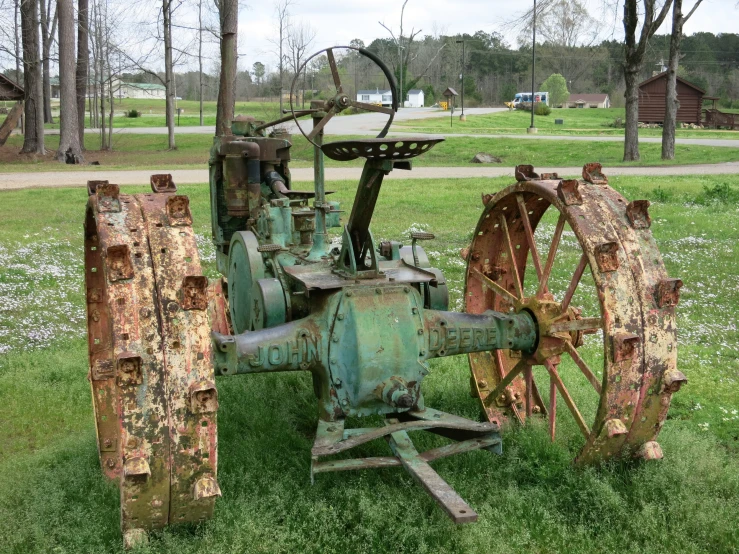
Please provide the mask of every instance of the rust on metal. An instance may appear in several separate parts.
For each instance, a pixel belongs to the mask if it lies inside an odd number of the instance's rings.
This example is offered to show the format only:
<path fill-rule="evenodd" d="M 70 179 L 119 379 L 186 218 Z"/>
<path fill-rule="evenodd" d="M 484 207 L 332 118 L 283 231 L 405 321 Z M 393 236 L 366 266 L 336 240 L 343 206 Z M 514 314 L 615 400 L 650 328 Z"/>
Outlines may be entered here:
<path fill-rule="evenodd" d="M 674 307 L 679 303 L 680 293 L 679 291 L 683 284 L 682 280 L 674 278 L 660 280 L 656 288 L 656 294 L 657 304 L 659 308 L 670 307 Z"/>
<path fill-rule="evenodd" d="M 121 386 L 140 385 L 143 378 L 141 368 L 142 362 L 141 357 L 134 353 L 126 352 L 118 357 L 117 364 L 117 373 L 118 385 Z"/>
<path fill-rule="evenodd" d="M 641 206 L 635 202 L 627 214 L 628 203 L 608 185 L 600 164 L 589 164 L 582 175 L 588 183 L 604 185 L 591 188 L 576 180 L 563 186 L 559 182 L 532 178 L 533 167 L 516 173 L 518 183 L 488 198 L 467 252 L 480 253 L 476 258 L 469 254 L 465 290 L 465 311 L 473 313 L 527 309 L 533 313 L 540 326 L 539 348 L 533 353 L 501 351 L 469 354 L 472 390 L 479 398 L 489 421 L 526 421 L 529 417 L 548 416 L 550 437 L 555 438 L 557 408 L 570 411 L 587 439 L 576 461 L 583 464 L 644 451 L 646 458 L 656 458 L 654 442 L 666 418 L 671 396 L 686 380 L 676 369 L 677 343 L 674 310 L 681 282 L 668 278 Z M 594 416 L 579 407 L 568 390 L 570 385 L 557 370 L 560 357 L 570 356 L 601 400 Z M 572 229 L 583 253 L 571 279 L 560 288 L 553 287 L 550 277 L 565 229 Z M 559 211 L 559 219 L 547 251 L 534 256 L 531 236 L 547 210 Z M 547 405 L 540 403 L 536 375 L 528 379 L 520 364 L 531 358 L 535 364 L 542 363 L 548 368 L 550 397 Z M 590 266 L 600 312 L 583 314 L 578 298 L 587 291 L 577 286 Z M 584 333 L 603 332 L 603 354 L 592 361 L 579 349 Z M 530 271 L 539 285 L 530 289 L 515 283 Z M 558 408 L 557 395 L 566 401 Z M 601 363 L 601 375 L 593 362 Z M 641 263 L 625 262 L 640 259 Z"/>
<path fill-rule="evenodd" d="M 117 185 L 100 184 L 89 200 L 85 228 L 85 268 L 88 316 L 88 353 L 101 468 L 110 479 L 121 478 L 121 523 L 125 544 L 137 544 L 146 537 L 146 530 L 162 527 L 169 523 L 196 522 L 209 517 L 213 506 L 217 458 L 216 417 L 217 399 L 210 362 L 210 327 L 207 320 L 209 296 L 207 279 L 202 275 L 187 199 L 167 192 L 132 196 L 120 194 Z"/>
<path fill-rule="evenodd" d="M 611 272 L 616 270 L 619 268 L 620 264 L 618 256 L 619 246 L 616 242 L 606 242 L 595 246 L 594 253 L 598 269 L 602 272 Z"/>
<path fill-rule="evenodd" d="M 557 189 L 558 196 L 566 206 L 581 205 L 583 201 L 582 197 L 579 191 L 579 180 L 561 180 Z"/>
<path fill-rule="evenodd" d="M 516 181 L 521 182 L 539 180 L 540 176 L 536 173 L 533 165 L 516 165 L 514 172 Z"/>
<path fill-rule="evenodd" d="M 98 200 L 97 205 L 98 211 L 102 213 L 111 212 L 121 212 L 121 207 L 119 197 L 119 187 L 115 184 L 110 184 L 106 181 L 99 181 L 94 187 L 94 193 Z"/>
<path fill-rule="evenodd" d="M 96 190 L 98 186 L 103 185 L 107 185 L 110 183 L 106 180 L 87 180 L 87 187 L 88 195 L 91 196 L 96 194 Z"/>
<path fill-rule="evenodd" d="M 174 195 L 167 198 L 166 211 L 169 225 L 174 226 L 192 226 L 192 217 L 189 206 L 189 199 L 187 196 L 179 195 Z"/>
<path fill-rule="evenodd" d="M 125 280 L 133 278 L 134 274 L 134 270 L 129 247 L 127 244 L 118 244 L 107 247 L 106 256 L 108 272 L 108 278 L 112 281 Z"/>
<path fill-rule="evenodd" d="M 154 193 L 173 193 L 177 191 L 177 188 L 174 182 L 171 174 L 153 174 L 150 178 L 150 182 L 151 188 Z"/>
<path fill-rule="evenodd" d="M 651 218 L 648 209 L 650 205 L 649 200 L 636 200 L 631 202 L 627 205 L 626 212 L 628 218 L 631 224 L 634 229 L 648 229 L 651 225 Z"/>
<path fill-rule="evenodd" d="M 589 163 L 584 165 L 582 173 L 583 179 L 589 183 L 597 185 L 607 185 L 608 181 L 607 176 L 602 171 L 602 165 L 596 162 L 594 163 Z"/>
<path fill-rule="evenodd" d="M 182 294 L 181 303 L 183 310 L 206 310 L 208 306 L 208 279 L 204 276 L 185 276 L 182 281 Z"/>
<path fill-rule="evenodd" d="M 627 360 L 631 360 L 635 355 L 638 346 L 640 342 L 640 336 L 630 333 L 618 333 L 612 337 L 612 354 L 614 363 L 618 363 Z"/>

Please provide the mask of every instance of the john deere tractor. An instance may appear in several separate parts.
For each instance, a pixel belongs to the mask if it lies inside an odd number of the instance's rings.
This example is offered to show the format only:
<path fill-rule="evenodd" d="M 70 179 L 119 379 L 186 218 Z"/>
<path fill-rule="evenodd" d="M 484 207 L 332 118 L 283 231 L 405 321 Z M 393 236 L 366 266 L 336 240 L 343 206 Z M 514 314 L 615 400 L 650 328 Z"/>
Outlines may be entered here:
<path fill-rule="evenodd" d="M 469 245 L 461 253 L 466 265 L 462 312 L 449 311 L 449 291 L 444 273 L 432 265 L 421 243 L 435 239 L 428 231 L 378 243 L 370 226 L 384 178 L 393 170 L 411 171 L 413 162 L 444 139 L 387 137 L 399 100 L 393 74 L 379 58 L 364 49 L 333 47 L 316 53 L 304 63 L 324 56 L 332 76 L 332 92 L 303 110 L 292 105 L 283 118 L 269 122 L 239 116 L 228 135 L 215 137 L 209 160 L 212 233 L 220 279 L 209 282 L 201 268 L 188 197 L 178 194 L 170 175 L 152 175 L 152 193 L 128 195 L 109 182 L 90 182 L 85 225 L 85 252 L 91 386 L 102 471 L 121 486 L 121 527 L 127 546 L 143 541 L 149 529 L 210 518 L 221 490 L 217 478 L 217 377 L 267 372 L 310 371 L 318 404 L 316 437 L 305 487 L 322 472 L 401 466 L 415 477 L 455 523 L 475 522 L 478 514 L 430 467 L 434 460 L 478 449 L 501 455 L 501 427 L 541 417 L 555 439 L 558 403 L 562 401 L 584 437 L 575 463 L 590 464 L 618 456 L 662 457 L 656 438 L 664 422 L 672 394 L 687 380 L 678 370 L 675 310 L 682 282 L 668 277 L 651 232 L 647 200 L 627 201 L 610 186 L 598 163 L 585 166 L 579 180 L 538 173 L 530 166 L 517 166 L 513 185 L 482 197 L 483 209 Z M 470 358 L 472 394 L 480 399 L 481 420 L 474 421 L 435 409 L 426 403 L 422 386 L 435 358 L 464 354 Z M 377 64 L 392 88 L 391 108 L 356 101 L 345 92 L 337 65 L 337 52 L 348 52 Z M 341 161 L 365 160 L 351 211 L 343 212 L 324 187 L 324 158 Z M 351 108 L 388 118 L 376 138 L 323 142 L 327 121 Z M 291 137 L 279 126 L 292 121 L 313 147 L 315 185 L 313 190 L 297 190 L 290 174 Z M 350 458 L 349 450 L 378 438 L 388 442 L 387 456 Z M 419 453 L 410 438 L 411 431 L 427 431 L 449 439 L 431 450 Z M 575 379 L 592 388 L 588 411 L 569 392 Z M 383 416 L 382 425 L 348 428 L 354 417 Z M 575 269 L 553 271 L 565 246 Z M 301 117 L 313 120 L 309 130 L 300 125 Z"/>

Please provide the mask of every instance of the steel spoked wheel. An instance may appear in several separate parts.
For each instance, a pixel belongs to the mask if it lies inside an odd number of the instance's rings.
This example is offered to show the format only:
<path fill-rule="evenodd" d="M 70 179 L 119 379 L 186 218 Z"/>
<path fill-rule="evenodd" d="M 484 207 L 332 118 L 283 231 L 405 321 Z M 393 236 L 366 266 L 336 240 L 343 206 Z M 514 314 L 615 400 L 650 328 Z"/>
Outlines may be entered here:
<path fill-rule="evenodd" d="M 207 279 L 202 275 L 187 197 L 174 194 L 120 195 L 117 185 L 100 184 L 88 202 L 85 224 L 85 254 L 90 374 L 100 459 L 105 476 L 119 481 L 121 492 L 121 524 L 128 547 L 144 539 L 148 530 L 174 523 L 204 520 L 211 516 L 215 498 L 221 494 L 216 481 L 217 457 L 217 394 L 213 378 L 209 336 Z"/>
<path fill-rule="evenodd" d="M 490 309 L 505 312 L 527 310 L 536 318 L 539 334 L 536 349 L 530 353 L 506 350 L 469 355 L 473 390 L 480 399 L 487 418 L 492 421 L 514 420 L 523 423 L 535 416 L 546 417 L 552 441 L 557 433 L 557 425 L 577 425 L 584 443 L 576 462 L 591 463 L 619 455 L 634 454 L 647 458 L 661 458 L 661 450 L 655 440 L 665 420 L 672 394 L 687 380 L 677 369 L 677 345 L 675 314 L 681 281 L 668 278 L 651 232 L 647 201 L 629 202 L 607 185 L 606 177 L 587 165 L 583 175 L 591 181 L 540 179 L 530 167 L 527 176 L 518 171 L 521 181 L 493 196 L 484 196 L 485 208 L 466 256 L 468 261 L 465 292 L 466 311 L 478 314 Z M 561 417 L 560 401 L 572 419 Z"/>

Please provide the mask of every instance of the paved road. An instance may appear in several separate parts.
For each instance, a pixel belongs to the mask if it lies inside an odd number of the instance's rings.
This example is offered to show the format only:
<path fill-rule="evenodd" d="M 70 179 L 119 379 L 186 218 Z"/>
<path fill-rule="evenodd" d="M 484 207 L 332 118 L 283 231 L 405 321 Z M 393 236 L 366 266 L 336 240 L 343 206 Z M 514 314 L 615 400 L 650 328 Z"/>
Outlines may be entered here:
<path fill-rule="evenodd" d="M 379 129 L 383 128 L 387 120 L 388 115 L 377 113 L 360 114 L 335 117 L 325 126 L 326 134 L 337 135 L 376 135 Z M 433 108 L 403 108 L 395 114 L 394 122 L 437 117 L 450 117 L 449 113 Z M 167 127 L 132 127 L 130 128 L 114 128 L 114 134 L 168 134 Z M 213 135 L 215 131 L 215 126 L 185 126 L 183 127 L 175 127 L 175 134 L 204 134 Z M 492 113 L 507 110 L 507 108 L 470 108 L 465 110 L 466 114 L 475 115 Z M 293 121 L 282 125 L 292 133 L 300 133 Z M 309 130 L 311 124 L 309 118 L 299 120 L 304 129 Z M 59 129 L 46 129 L 45 134 L 59 134 Z M 89 134 L 99 134 L 99 129 L 86 129 L 85 132 Z"/>
<path fill-rule="evenodd" d="M 385 124 L 387 115 L 374 113 L 335 117 L 326 125 L 326 133 L 332 135 L 375 135 Z M 463 134 L 451 133 L 447 135 L 433 134 L 411 133 L 415 136 L 433 137 L 448 136 L 487 138 L 509 138 L 535 140 L 550 140 L 614 142 L 623 142 L 623 136 L 587 136 L 547 135 Z M 432 108 L 404 108 L 396 114 L 395 121 L 407 121 L 435 117 L 450 117 L 449 113 Z M 739 140 L 721 139 L 677 138 L 675 144 L 739 148 Z M 134 128 L 119 128 L 114 130 L 114 134 L 167 134 L 167 127 L 139 127 Z M 175 127 L 176 134 L 214 134 L 215 130 L 212 126 Z M 507 108 L 468 108 L 464 111 L 469 115 L 487 114 L 507 110 Z M 640 143 L 661 143 L 661 137 L 640 137 Z M 283 125 L 292 133 L 300 133 L 294 123 L 287 123 Z M 390 136 L 408 136 L 409 133 L 401 130 L 391 130 Z M 45 130 L 46 134 L 59 134 L 59 129 Z M 301 120 L 303 126 L 310 125 L 310 120 Z M 87 129 L 86 133 L 99 133 L 99 130 Z"/>
<path fill-rule="evenodd" d="M 120 185 L 135 185 L 148 184 L 150 175 L 154 173 L 171 173 L 176 184 L 199 184 L 208 182 L 208 173 L 207 169 L 189 170 L 169 170 L 164 168 L 159 170 L 83 171 L 50 172 L 38 173 L 10 173 L 0 174 L 0 190 L 8 190 L 28 188 L 85 186 L 88 179 L 98 179 L 103 178 Z M 473 167 L 419 167 L 410 172 L 398 170 L 389 174 L 388 179 L 437 179 L 509 177 L 513 180 L 514 172 L 513 167 L 489 166 L 477 166 Z M 700 174 L 739 174 L 739 161 L 729 163 L 686 166 L 624 167 L 606 168 L 606 174 L 612 176 L 625 175 L 658 176 Z M 344 180 L 359 181 L 362 168 L 326 168 L 326 177 L 327 181 Z M 564 177 L 576 177 L 581 175 L 582 168 L 536 167 L 539 172 L 555 172 Z M 313 182 L 313 168 L 297 168 L 290 170 L 295 182 Z"/>

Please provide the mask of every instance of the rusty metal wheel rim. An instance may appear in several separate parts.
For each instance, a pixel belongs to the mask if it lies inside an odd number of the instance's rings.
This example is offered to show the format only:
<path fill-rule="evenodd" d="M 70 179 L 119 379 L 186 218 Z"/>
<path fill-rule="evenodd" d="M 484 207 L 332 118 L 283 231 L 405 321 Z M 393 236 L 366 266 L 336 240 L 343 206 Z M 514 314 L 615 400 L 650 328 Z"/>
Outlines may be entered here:
<path fill-rule="evenodd" d="M 118 186 L 105 183 L 93 190 L 88 204 L 85 223 L 85 252 L 90 372 L 99 454 L 105 476 L 119 481 L 121 493 L 121 526 L 126 536 L 173 523 L 202 520 L 212 515 L 215 497 L 221 494 L 216 479 L 217 457 L 216 414 L 217 400 L 210 354 L 207 279 L 202 275 L 187 197 L 174 194 L 119 195 Z"/>
<path fill-rule="evenodd" d="M 496 352 L 469 355 L 473 391 L 480 399 L 487 418 L 492 421 L 516 420 L 523 423 L 533 415 L 546 415 L 551 439 L 556 435 L 556 403 L 558 395 L 574 417 L 586 441 L 576 460 L 585 464 L 632 452 L 655 458 L 661 454 L 654 440 L 663 425 L 671 396 L 685 380 L 676 367 L 677 342 L 675 324 L 676 282 L 668 278 L 651 233 L 644 201 L 629 203 L 610 187 L 582 181 L 538 180 L 523 181 L 485 199 L 486 204 L 467 255 L 468 265 L 465 290 L 465 310 L 474 314 L 490 309 L 501 311 L 530 309 L 540 323 L 540 338 L 536 353 Z M 577 301 L 577 286 L 583 273 L 592 275 L 599 313 L 579 315 L 570 305 L 559 321 L 545 315 L 536 302 L 546 300 L 563 233 L 569 226 L 583 252 L 566 290 L 554 295 L 559 306 Z M 557 367 L 562 357 L 570 357 L 599 398 L 593 418 L 582 415 Z M 579 352 L 577 327 L 601 328 L 603 371 L 601 379 Z M 554 208 L 559 214 L 548 250 L 540 253 L 536 247 L 536 229 L 546 211 Z M 531 366 L 543 365 L 549 377 L 550 403 L 545 406 L 537 387 Z M 506 388 L 504 378 L 514 367 L 519 374 Z M 525 289 L 526 277 L 535 272 L 533 291 Z M 557 336 L 558 347 L 547 350 L 545 342 L 552 340 Z"/>

